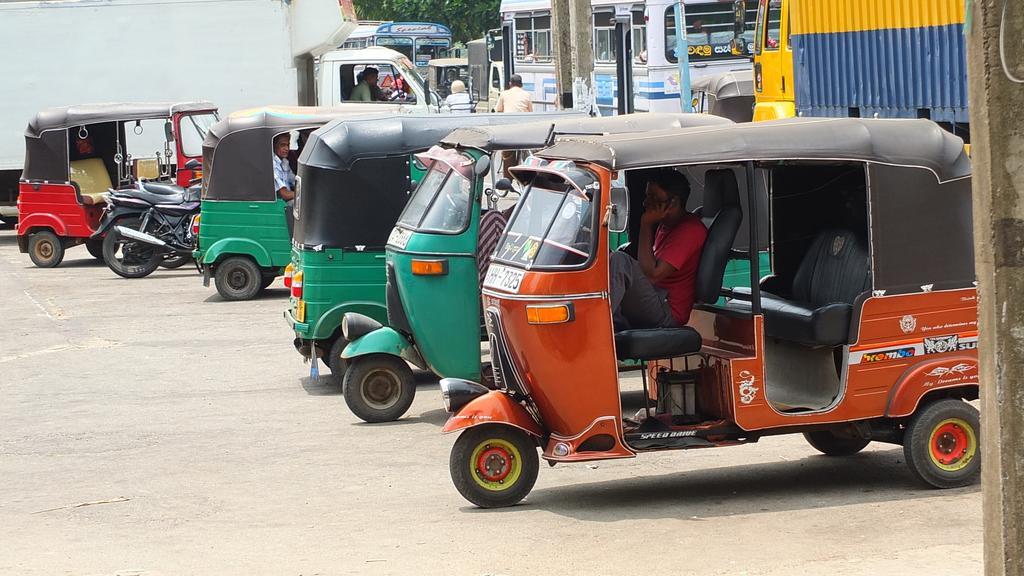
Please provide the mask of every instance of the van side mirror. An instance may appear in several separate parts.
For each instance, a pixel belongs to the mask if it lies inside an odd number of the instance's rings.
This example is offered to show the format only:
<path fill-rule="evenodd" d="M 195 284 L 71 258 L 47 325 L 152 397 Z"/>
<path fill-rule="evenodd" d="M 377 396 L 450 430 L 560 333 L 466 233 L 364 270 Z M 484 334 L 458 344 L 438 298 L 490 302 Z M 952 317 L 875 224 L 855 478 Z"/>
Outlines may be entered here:
<path fill-rule="evenodd" d="M 610 200 L 608 220 L 608 226 L 609 232 L 617 233 L 626 232 L 628 225 L 629 199 L 628 189 L 624 187 L 612 187 L 610 191 Z"/>

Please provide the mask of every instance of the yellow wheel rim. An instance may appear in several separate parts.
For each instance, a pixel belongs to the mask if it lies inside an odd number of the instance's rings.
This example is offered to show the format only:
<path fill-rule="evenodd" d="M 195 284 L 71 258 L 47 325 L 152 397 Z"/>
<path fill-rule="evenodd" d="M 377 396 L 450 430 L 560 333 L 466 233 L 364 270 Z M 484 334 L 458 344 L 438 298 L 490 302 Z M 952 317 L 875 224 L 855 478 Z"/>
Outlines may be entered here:
<path fill-rule="evenodd" d="M 971 425 L 962 419 L 958 418 L 948 418 L 938 423 L 933 429 L 929 439 L 929 455 L 933 464 L 941 470 L 948 472 L 954 472 L 965 469 L 977 455 L 978 445 L 976 433 Z"/>
<path fill-rule="evenodd" d="M 522 472 L 522 460 L 520 452 L 516 446 L 503 439 L 492 438 L 480 442 L 472 452 L 469 463 L 470 473 L 476 483 L 485 490 L 497 492 L 507 490 L 516 484 Z"/>

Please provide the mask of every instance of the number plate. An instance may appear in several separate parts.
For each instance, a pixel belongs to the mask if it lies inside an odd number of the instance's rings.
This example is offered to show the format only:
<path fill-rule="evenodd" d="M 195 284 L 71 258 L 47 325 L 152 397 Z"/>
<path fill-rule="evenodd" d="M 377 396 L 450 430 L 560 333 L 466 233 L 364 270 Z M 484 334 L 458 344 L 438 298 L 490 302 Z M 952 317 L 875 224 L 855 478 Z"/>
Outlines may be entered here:
<path fill-rule="evenodd" d="M 295 320 L 298 322 L 303 323 L 305 322 L 306 308 L 306 304 L 304 300 L 297 300 L 295 307 Z"/>
<path fill-rule="evenodd" d="M 412 232 L 403 228 L 395 227 L 391 232 L 387 241 L 388 245 L 393 246 L 399 249 L 405 249 Z"/>
<path fill-rule="evenodd" d="M 484 283 L 484 287 L 496 289 L 515 294 L 519 292 L 520 285 L 526 271 L 497 264 L 492 264 L 488 270 Z"/>

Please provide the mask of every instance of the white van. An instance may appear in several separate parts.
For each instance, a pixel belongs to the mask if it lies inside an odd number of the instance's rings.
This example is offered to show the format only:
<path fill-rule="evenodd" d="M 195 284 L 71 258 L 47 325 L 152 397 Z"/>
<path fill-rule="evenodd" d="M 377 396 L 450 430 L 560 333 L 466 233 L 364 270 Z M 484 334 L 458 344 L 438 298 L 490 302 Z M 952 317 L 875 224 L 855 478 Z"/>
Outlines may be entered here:
<path fill-rule="evenodd" d="M 428 89 L 409 59 L 401 53 L 387 48 L 375 46 L 361 49 L 343 49 L 326 53 L 320 57 L 317 75 L 317 100 L 320 105 L 337 105 L 347 102 L 363 71 L 368 67 L 377 68 L 379 76 L 378 85 L 382 90 L 383 103 L 405 105 L 412 111 L 435 112 L 439 111 L 440 99 L 436 93 Z"/>

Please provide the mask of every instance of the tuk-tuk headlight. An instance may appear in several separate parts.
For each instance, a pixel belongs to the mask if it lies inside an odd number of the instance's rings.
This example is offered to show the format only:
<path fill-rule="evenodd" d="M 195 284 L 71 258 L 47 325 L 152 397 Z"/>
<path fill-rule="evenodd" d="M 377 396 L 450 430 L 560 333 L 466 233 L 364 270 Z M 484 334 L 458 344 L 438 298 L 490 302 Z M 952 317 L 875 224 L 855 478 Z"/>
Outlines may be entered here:
<path fill-rule="evenodd" d="M 474 399 L 488 393 L 489 389 L 482 385 L 472 381 L 455 378 L 445 378 L 440 380 L 440 386 L 442 394 L 442 398 L 446 411 L 450 413 L 454 413 L 460 410 L 467 404 Z"/>
<path fill-rule="evenodd" d="M 351 342 L 367 334 L 383 327 L 383 325 L 375 320 L 364 315 L 356 313 L 346 313 L 343 318 L 341 327 L 343 336 L 347 341 Z"/>

